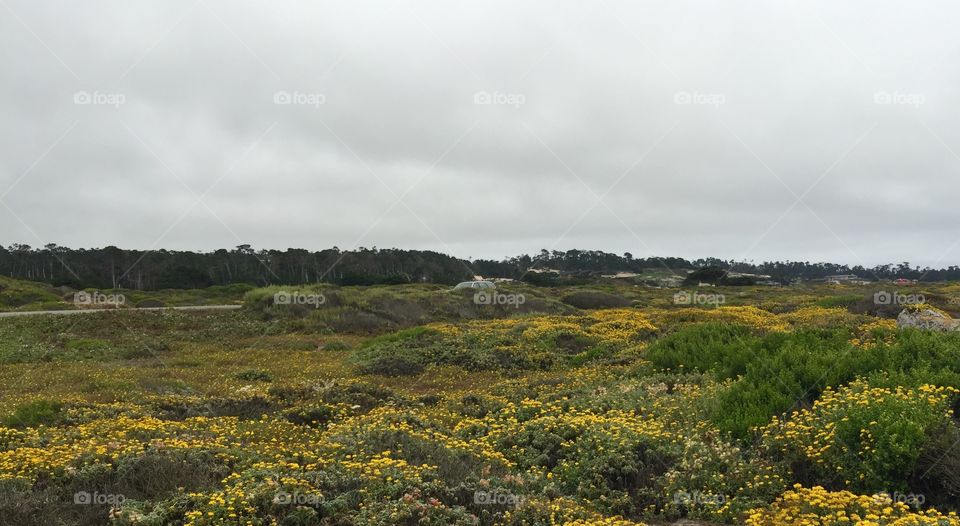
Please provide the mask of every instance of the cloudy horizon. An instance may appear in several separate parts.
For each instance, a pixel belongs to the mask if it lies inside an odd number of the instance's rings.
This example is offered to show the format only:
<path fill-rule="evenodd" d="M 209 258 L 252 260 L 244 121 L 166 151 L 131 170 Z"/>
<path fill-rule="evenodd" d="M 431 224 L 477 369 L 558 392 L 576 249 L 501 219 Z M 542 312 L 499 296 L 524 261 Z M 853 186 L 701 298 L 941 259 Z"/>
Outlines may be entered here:
<path fill-rule="evenodd" d="M 957 196 L 960 192 L 960 126 L 957 122 L 960 38 L 950 26 L 960 7 L 941 1 L 905 6 L 887 2 L 828 3 L 578 2 L 485 3 L 417 2 L 274 4 L 204 0 L 152 4 L 105 2 L 55 5 L 17 0 L 0 0 L 1 76 L 0 243 L 209 251 L 248 243 L 257 248 L 373 247 L 434 250 L 463 258 L 497 259 L 545 250 L 579 249 L 664 257 L 823 261 L 869 266 L 905 261 L 939 268 L 960 264 Z"/>

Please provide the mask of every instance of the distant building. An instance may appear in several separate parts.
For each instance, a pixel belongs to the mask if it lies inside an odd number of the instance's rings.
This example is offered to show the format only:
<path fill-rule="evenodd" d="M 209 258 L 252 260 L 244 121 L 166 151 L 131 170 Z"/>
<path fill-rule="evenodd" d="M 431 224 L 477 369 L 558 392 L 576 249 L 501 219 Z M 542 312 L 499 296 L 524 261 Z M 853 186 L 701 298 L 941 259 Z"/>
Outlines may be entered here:
<path fill-rule="evenodd" d="M 658 278 L 654 280 L 658 286 L 665 287 L 679 287 L 683 285 L 685 278 L 684 276 L 671 275 Z"/>
<path fill-rule="evenodd" d="M 823 280 L 828 284 L 852 284 L 859 285 L 870 284 L 871 281 L 853 274 L 845 274 L 841 275 L 834 275 L 826 276 Z"/>
<path fill-rule="evenodd" d="M 560 274 L 561 271 L 555 269 L 545 268 L 531 268 L 526 271 L 529 273 L 555 273 Z"/>
<path fill-rule="evenodd" d="M 618 272 L 614 274 L 602 274 L 601 276 L 602 278 L 621 279 L 628 278 L 632 278 L 640 276 L 640 274 L 632 272 Z"/>
<path fill-rule="evenodd" d="M 727 271 L 726 277 L 731 278 L 749 278 L 759 280 L 768 280 L 772 277 L 769 275 L 757 274 L 749 273 L 745 273 L 733 271 Z"/>

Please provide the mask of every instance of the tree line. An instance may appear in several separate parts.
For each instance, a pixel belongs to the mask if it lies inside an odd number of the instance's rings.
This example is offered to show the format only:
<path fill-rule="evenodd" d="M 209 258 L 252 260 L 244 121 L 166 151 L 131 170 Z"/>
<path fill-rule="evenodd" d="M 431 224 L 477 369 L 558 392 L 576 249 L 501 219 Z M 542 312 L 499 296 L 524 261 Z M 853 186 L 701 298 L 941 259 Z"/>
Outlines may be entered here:
<path fill-rule="evenodd" d="M 601 273 L 626 272 L 642 273 L 652 269 L 672 272 L 683 278 L 683 271 L 716 267 L 729 271 L 770 276 L 771 280 L 786 284 L 796 279 L 815 280 L 837 275 L 852 274 L 868 280 L 887 280 L 901 278 L 923 281 L 939 281 L 960 280 L 960 267 L 955 265 L 939 269 L 914 266 L 907 262 L 869 267 L 820 262 L 778 261 L 760 263 L 738 262 L 716 258 L 703 258 L 692 260 L 674 257 L 658 257 L 636 258 L 629 252 L 620 255 L 599 251 L 574 250 L 562 251 L 542 250 L 535 256 L 525 255 L 500 261 L 474 261 L 473 265 L 481 274 L 516 278 L 530 275 L 529 269 L 554 270 L 564 273 L 588 272 Z"/>
<path fill-rule="evenodd" d="M 206 252 L 159 250 L 126 250 L 114 246 L 73 249 L 52 244 L 37 248 L 22 244 L 13 244 L 7 247 L 0 245 L 0 273 L 5 276 L 79 288 L 124 288 L 146 290 L 169 288 L 200 288 L 237 283 L 260 285 L 279 284 L 289 285 L 322 282 L 349 285 L 416 283 L 422 282 L 448 284 L 471 279 L 474 275 L 530 280 L 538 274 L 530 269 L 548 270 L 588 277 L 611 272 L 643 272 L 652 269 L 668 270 L 683 276 L 686 270 L 719 267 L 739 272 L 769 275 L 772 279 L 786 283 L 794 279 L 818 279 L 837 274 L 855 274 L 867 279 L 885 279 L 904 278 L 925 281 L 960 280 L 960 267 L 953 266 L 943 269 L 918 268 L 905 263 L 867 268 L 840 264 L 781 261 L 759 263 L 735 262 L 714 258 L 690 260 L 673 257 L 634 258 L 630 253 L 619 254 L 586 250 L 546 251 L 499 260 L 464 260 L 433 251 L 367 248 L 343 250 L 336 247 L 318 251 L 290 248 L 285 250 L 255 249 L 248 244 Z"/>

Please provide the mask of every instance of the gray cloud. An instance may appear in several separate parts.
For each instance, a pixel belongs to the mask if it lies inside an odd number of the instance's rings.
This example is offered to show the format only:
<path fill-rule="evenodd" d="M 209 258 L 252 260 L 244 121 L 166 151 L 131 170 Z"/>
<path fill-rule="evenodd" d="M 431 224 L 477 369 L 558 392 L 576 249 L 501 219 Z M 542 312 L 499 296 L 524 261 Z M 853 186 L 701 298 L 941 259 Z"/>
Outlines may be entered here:
<path fill-rule="evenodd" d="M 6 0 L 0 19 L 0 193 L 6 192 L 0 214 L 4 243 L 208 249 L 250 243 L 259 248 L 389 246 L 435 249 L 464 257 L 499 257 L 544 249 L 587 248 L 646 255 L 717 256 L 730 258 L 826 260 L 868 264 L 905 260 L 943 266 L 957 263 L 960 127 L 956 125 L 959 37 L 951 26 L 958 7 L 944 1 L 905 5 L 890 2 L 722 3 L 700 2 L 417 2 L 274 4 L 205 0 L 143 5 L 111 1 L 58 5 Z"/>

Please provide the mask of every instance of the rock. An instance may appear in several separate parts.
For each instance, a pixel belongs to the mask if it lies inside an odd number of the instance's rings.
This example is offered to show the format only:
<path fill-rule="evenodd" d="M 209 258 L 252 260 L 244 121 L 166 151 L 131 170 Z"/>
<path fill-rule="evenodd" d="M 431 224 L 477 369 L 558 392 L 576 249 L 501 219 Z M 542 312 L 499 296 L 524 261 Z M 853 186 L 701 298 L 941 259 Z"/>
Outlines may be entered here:
<path fill-rule="evenodd" d="M 905 309 L 897 316 L 897 324 L 898 328 L 913 328 L 937 331 L 953 331 L 960 330 L 960 320 L 955 320 L 944 314 L 935 310 L 926 308 L 917 310 Z"/>

